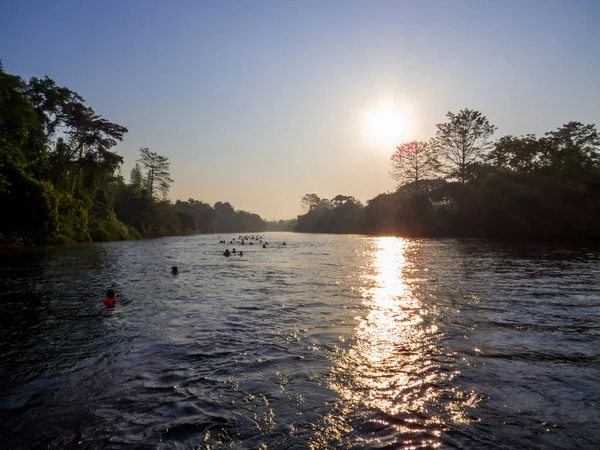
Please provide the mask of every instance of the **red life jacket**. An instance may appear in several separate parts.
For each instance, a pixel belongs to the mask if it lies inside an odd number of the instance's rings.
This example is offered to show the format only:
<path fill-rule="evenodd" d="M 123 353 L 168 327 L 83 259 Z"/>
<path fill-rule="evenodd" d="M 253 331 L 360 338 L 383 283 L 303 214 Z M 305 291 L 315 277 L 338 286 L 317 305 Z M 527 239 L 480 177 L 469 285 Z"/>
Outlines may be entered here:
<path fill-rule="evenodd" d="M 112 297 L 114 298 L 105 298 L 105 299 L 100 302 L 107 307 L 114 307 L 116 303 L 116 297 Z"/>

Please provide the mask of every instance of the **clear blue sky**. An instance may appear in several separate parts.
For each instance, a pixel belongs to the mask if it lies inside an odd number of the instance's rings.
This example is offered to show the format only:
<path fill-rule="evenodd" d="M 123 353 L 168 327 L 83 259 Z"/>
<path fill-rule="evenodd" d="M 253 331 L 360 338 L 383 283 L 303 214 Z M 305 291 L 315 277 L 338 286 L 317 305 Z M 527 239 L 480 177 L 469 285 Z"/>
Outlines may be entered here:
<path fill-rule="evenodd" d="M 311 191 L 328 198 L 343 193 L 365 200 L 395 187 L 388 175 L 389 158 L 395 148 L 366 142 L 363 131 L 364 112 L 387 100 L 411 113 L 406 139 L 427 139 L 435 134 L 435 124 L 444 120 L 445 113 L 467 107 L 480 110 L 498 127 L 497 137 L 507 134 L 543 133 L 571 120 L 600 124 L 600 2 L 579 0 L 383 1 L 312 0 L 256 1 L 12 1 L 0 2 L 0 56 L 6 71 L 26 77 L 47 75 L 81 94 L 99 114 L 130 129 L 117 151 L 126 158 L 122 173 L 127 176 L 142 145 L 171 158 L 174 182 L 171 199 L 191 197 L 211 203 L 221 200 L 271 219 L 292 217 L 300 212 L 300 196 Z"/>

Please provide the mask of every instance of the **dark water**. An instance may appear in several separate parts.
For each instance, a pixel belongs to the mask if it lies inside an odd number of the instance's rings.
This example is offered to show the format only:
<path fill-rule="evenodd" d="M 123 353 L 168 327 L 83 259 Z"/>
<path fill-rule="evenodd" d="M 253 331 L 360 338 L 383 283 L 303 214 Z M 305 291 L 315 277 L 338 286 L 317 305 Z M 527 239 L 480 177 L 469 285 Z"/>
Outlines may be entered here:
<path fill-rule="evenodd" d="M 260 449 L 349 448 L 600 448 L 600 271 L 598 247 L 571 248 L 448 240 L 410 240 L 348 236 L 267 234 L 271 249 L 244 245 L 245 257 L 224 258 L 216 235 L 2 253 L 0 262 L 0 448 L 141 448 Z M 121 294 L 116 309 L 103 309 L 98 303 L 109 286 Z M 182 274 L 176 277 L 167 274 L 171 265 L 178 265 Z"/>

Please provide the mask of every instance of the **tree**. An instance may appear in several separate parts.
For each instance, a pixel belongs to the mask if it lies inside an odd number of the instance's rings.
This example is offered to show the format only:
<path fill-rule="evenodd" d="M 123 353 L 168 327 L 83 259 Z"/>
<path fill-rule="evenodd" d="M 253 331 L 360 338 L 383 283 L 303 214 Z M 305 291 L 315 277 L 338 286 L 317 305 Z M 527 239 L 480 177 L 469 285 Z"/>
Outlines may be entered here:
<path fill-rule="evenodd" d="M 355 204 L 360 205 L 360 201 L 358 201 L 355 197 L 342 195 L 340 194 L 335 197 L 330 201 L 331 205 L 335 208 L 341 207 L 347 203 L 351 203 Z"/>
<path fill-rule="evenodd" d="M 422 180 L 430 177 L 434 175 L 438 164 L 437 159 L 433 151 L 433 146 L 426 142 L 412 141 L 413 142 L 404 143 L 397 147 L 391 158 L 392 162 L 392 167 L 390 174 L 393 179 L 399 182 L 400 186 L 413 182 L 417 183 Z"/>
<path fill-rule="evenodd" d="M 547 152 L 544 156 L 543 161 L 545 165 L 553 168 L 555 172 L 559 173 L 569 179 L 574 179 L 580 177 L 585 171 L 600 168 L 600 137 L 597 132 L 594 125 L 585 125 L 579 122 L 569 122 L 556 130 L 546 133 L 546 138 L 552 145 L 551 151 Z"/>
<path fill-rule="evenodd" d="M 143 177 L 141 169 L 137 161 L 135 165 L 130 172 L 129 183 L 132 187 L 133 186 L 140 188 L 142 185 L 143 181 Z"/>
<path fill-rule="evenodd" d="M 213 222 L 215 218 L 215 211 L 212 206 L 206 203 L 190 198 L 186 201 L 182 201 L 178 200 L 174 206 L 185 212 L 194 218 L 196 230 L 201 233 L 208 233 L 212 231 L 213 227 Z"/>
<path fill-rule="evenodd" d="M 84 168 L 84 161 L 89 169 L 96 165 L 107 171 L 113 172 L 123 163 L 123 158 L 110 150 L 118 141 L 122 141 L 124 134 L 128 132 L 127 128 L 117 124 L 112 123 L 95 113 L 93 109 L 80 103 L 73 103 L 68 108 L 65 120 L 70 129 L 65 133 L 69 136 L 73 145 L 77 163 L 77 169 L 74 190 L 76 197 L 79 193 L 80 175 Z"/>
<path fill-rule="evenodd" d="M 63 140 L 70 129 L 68 124 L 69 114 L 76 106 L 84 103 L 83 98 L 76 93 L 65 87 L 59 86 L 47 76 L 41 79 L 32 77 L 27 84 L 26 95 L 38 118 L 37 127 L 29 133 L 27 144 L 23 148 L 28 159 L 28 163 L 37 178 L 48 178 L 50 170 L 62 172 L 65 184 L 73 187 L 72 179 L 69 184 L 69 177 L 75 174 L 72 158 L 71 149 L 60 156 L 68 155 L 67 158 L 54 159 L 51 163 L 47 160 L 52 157 L 53 151 L 52 147 L 56 142 L 56 146 L 61 145 L 61 151 L 65 151 L 70 145 Z M 59 164 L 59 168 L 51 164 Z"/>
<path fill-rule="evenodd" d="M 173 181 L 170 177 L 170 163 L 167 157 L 163 156 L 151 151 L 147 148 L 142 147 L 140 150 L 140 155 L 142 157 L 138 160 L 146 168 L 147 172 L 146 180 L 149 194 L 153 199 L 155 192 L 160 192 L 165 198 Z"/>
<path fill-rule="evenodd" d="M 530 172 L 541 167 L 543 159 L 548 152 L 551 144 L 548 139 L 537 139 L 532 133 L 522 137 L 506 136 L 499 139 L 495 144 L 493 149 L 489 154 L 487 158 L 495 167 L 507 169 L 520 172 Z"/>
<path fill-rule="evenodd" d="M 446 116 L 450 121 L 436 125 L 438 130 L 434 142 L 436 148 L 443 158 L 443 163 L 449 177 L 458 179 L 463 184 L 469 179 L 469 167 L 473 164 L 479 162 L 491 147 L 490 139 L 496 129 L 480 112 L 467 109 L 463 109 L 457 115 L 449 111 Z"/>
<path fill-rule="evenodd" d="M 309 211 L 313 210 L 317 208 L 321 202 L 321 200 L 318 195 L 313 193 L 314 194 L 306 194 L 302 197 L 301 202 L 302 207 L 308 211 Z"/>

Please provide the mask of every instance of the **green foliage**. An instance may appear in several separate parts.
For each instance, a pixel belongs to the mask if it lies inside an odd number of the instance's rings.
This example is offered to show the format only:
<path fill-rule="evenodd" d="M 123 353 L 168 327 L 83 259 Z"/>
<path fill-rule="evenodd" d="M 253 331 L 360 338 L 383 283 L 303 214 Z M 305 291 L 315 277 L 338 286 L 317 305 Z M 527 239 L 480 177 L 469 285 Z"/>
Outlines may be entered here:
<path fill-rule="evenodd" d="M 135 239 L 135 235 L 131 235 L 130 230 L 127 226 L 118 220 L 114 214 L 104 218 L 94 217 L 90 218 L 89 229 L 89 233 L 92 240 L 99 242 Z"/>
<path fill-rule="evenodd" d="M 48 77 L 30 79 L 28 83 L 16 76 L 5 73 L 0 65 L 0 207 L 3 212 L 0 222 L 0 245 L 56 244 L 74 242 L 119 240 L 227 230 L 244 231 L 262 231 L 266 223 L 258 216 L 244 211 L 236 211 L 227 203 L 218 202 L 215 208 L 194 200 L 172 204 L 165 198 L 171 183 L 168 158 L 142 148 L 140 161 L 146 170 L 146 177 L 138 164 L 132 169 L 128 185 L 117 174 L 124 159 L 111 149 L 124 138 L 127 129 L 100 116 L 76 93 L 58 85 Z M 155 201 L 156 192 L 162 193 L 163 200 Z"/>

